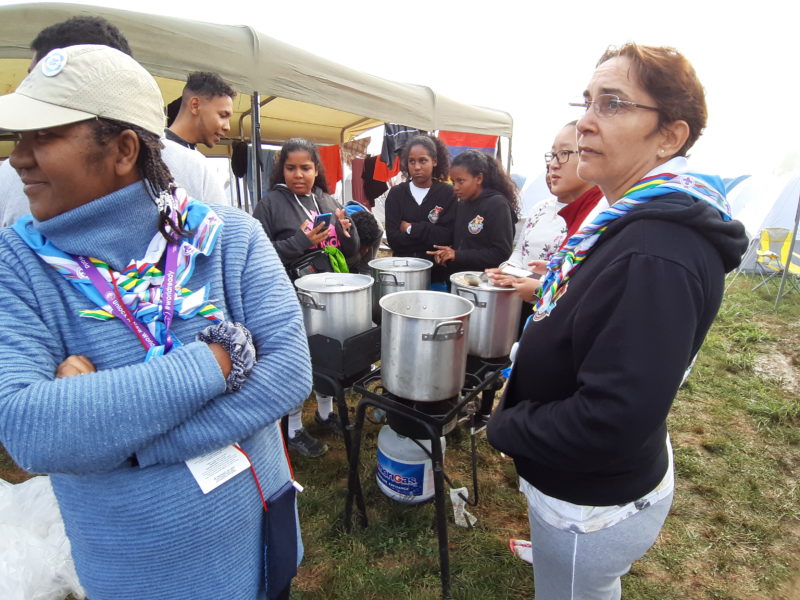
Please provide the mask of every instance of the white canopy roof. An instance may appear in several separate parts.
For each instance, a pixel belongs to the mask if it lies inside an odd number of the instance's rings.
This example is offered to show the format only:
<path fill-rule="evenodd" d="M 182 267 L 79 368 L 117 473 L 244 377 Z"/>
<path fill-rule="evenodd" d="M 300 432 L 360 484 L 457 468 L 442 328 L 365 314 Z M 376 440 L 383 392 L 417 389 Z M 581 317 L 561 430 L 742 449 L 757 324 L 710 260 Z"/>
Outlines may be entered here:
<path fill-rule="evenodd" d="M 178 97 L 188 74 L 194 71 L 216 71 L 240 93 L 235 102 L 236 115 L 231 123 L 231 137 L 247 136 L 250 129 L 250 93 L 261 93 L 261 135 L 264 140 L 280 141 L 297 135 L 319 143 L 341 143 L 383 122 L 392 122 L 427 130 L 445 129 L 510 137 L 512 133 L 512 117 L 504 112 L 459 103 L 439 95 L 428 87 L 394 82 L 348 68 L 271 38 L 246 25 L 222 25 L 87 5 L 44 3 L 0 6 L 0 94 L 13 91 L 25 75 L 31 56 L 30 43 L 42 28 L 78 15 L 101 16 L 117 26 L 128 39 L 135 58 L 157 78 L 166 103 Z"/>

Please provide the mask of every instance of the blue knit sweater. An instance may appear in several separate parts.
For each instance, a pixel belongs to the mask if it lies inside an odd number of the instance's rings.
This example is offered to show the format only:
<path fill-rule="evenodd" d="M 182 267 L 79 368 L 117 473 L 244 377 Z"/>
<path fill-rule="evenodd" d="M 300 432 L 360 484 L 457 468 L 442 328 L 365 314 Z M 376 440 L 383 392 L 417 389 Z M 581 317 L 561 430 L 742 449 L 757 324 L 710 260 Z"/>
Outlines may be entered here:
<path fill-rule="evenodd" d="M 215 303 L 229 320 L 241 322 L 252 331 L 259 363 L 239 392 L 226 394 L 223 376 L 207 344 L 193 341 L 196 333 L 211 323 L 202 317 L 173 320 L 173 331 L 185 345 L 144 364 L 144 348 L 120 320 L 100 321 L 77 317 L 77 310 L 94 307 L 68 281 L 42 262 L 11 229 L 0 229 L 0 440 L 21 467 L 31 472 L 51 474 L 81 582 L 92 600 L 201 599 L 252 600 L 263 593 L 262 505 L 252 476 L 247 470 L 204 496 L 183 461 L 237 441 L 250 456 L 267 497 L 289 479 L 288 468 L 276 420 L 307 397 L 311 387 L 311 370 L 301 312 L 283 267 L 258 222 L 234 208 L 213 207 L 225 224 L 212 256 L 200 257 L 187 287 L 195 290 L 208 283 Z M 100 258 L 119 271 L 133 258 L 141 258 L 158 225 L 157 210 L 139 182 L 44 222 L 34 222 L 35 227 L 61 250 Z M 57 365 L 70 354 L 86 354 L 98 372 L 62 379 L 53 378 Z M 128 459 L 135 454 L 140 464 L 134 468 Z"/>

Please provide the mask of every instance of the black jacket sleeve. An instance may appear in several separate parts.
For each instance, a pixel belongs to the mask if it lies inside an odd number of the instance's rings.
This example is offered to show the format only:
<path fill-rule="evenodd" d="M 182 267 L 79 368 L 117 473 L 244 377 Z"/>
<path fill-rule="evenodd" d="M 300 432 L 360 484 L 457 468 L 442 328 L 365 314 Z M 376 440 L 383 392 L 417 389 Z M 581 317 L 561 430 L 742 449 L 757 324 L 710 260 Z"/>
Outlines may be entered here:
<path fill-rule="evenodd" d="M 271 209 L 274 203 L 273 199 L 268 194 L 261 199 L 254 210 L 253 217 L 260 222 L 265 232 L 271 241 L 283 263 L 287 264 L 303 255 L 311 247 L 311 242 L 305 234 L 299 227 L 298 223 L 296 232 L 287 238 L 276 240 L 272 225 L 276 215 L 272 214 Z"/>
<path fill-rule="evenodd" d="M 404 196 L 406 192 L 404 184 L 393 186 L 387 196 L 385 203 L 385 228 L 388 244 L 395 254 L 400 255 L 407 255 L 412 253 L 417 250 L 418 242 L 414 240 L 411 236 L 400 230 L 400 223 L 404 220 L 403 213 Z"/>

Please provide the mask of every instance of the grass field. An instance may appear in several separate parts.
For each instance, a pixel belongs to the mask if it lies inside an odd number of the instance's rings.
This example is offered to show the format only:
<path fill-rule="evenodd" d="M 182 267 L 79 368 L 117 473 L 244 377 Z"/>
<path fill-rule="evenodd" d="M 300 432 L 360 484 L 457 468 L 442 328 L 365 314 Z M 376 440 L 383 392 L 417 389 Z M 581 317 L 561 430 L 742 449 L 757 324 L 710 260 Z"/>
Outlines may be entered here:
<path fill-rule="evenodd" d="M 676 465 L 675 502 L 658 542 L 622 581 L 625 600 L 800 600 L 800 348 L 800 295 L 789 295 L 776 313 L 767 291 L 749 292 L 754 280 L 741 275 L 731 288 L 689 380 L 677 397 L 669 420 Z M 327 438 L 332 450 L 320 459 L 295 459 L 295 473 L 307 490 L 298 497 L 306 552 L 292 596 L 300 600 L 336 599 L 440 598 L 438 556 L 432 504 L 407 507 L 386 498 L 377 488 L 374 478 L 377 426 L 367 423 L 362 445 L 361 473 L 370 525 L 347 533 L 342 520 L 347 481 L 347 467 L 341 439 Z M 470 511 L 479 519 L 475 529 L 460 529 L 449 523 L 453 599 L 532 598 L 531 569 L 507 550 L 509 537 L 529 537 L 525 508 L 512 463 L 490 448 L 482 435 L 478 446 L 480 504 Z M 445 469 L 456 485 L 470 485 L 469 437 L 460 430 L 448 436 Z M 0 452 L 0 478 L 20 482 L 25 476 Z"/>

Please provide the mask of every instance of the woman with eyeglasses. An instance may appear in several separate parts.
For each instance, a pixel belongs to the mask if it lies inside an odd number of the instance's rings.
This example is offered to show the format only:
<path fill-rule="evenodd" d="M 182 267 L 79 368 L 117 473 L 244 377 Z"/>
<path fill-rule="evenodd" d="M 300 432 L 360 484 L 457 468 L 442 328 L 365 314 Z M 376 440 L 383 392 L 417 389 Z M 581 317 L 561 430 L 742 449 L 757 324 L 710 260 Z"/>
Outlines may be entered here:
<path fill-rule="evenodd" d="M 551 151 L 544 154 L 547 168 L 548 187 L 554 197 L 537 204 L 533 213 L 526 221 L 510 257 L 498 268 L 491 268 L 486 270 L 495 285 L 515 288 L 520 296 L 528 303 L 535 301 L 541 282 L 539 278 L 516 276 L 502 272 L 505 265 L 531 271 L 531 262 L 536 261 L 543 266 L 571 234 L 575 232 L 583 221 L 598 204 L 603 195 L 599 188 L 579 178 L 577 174 L 578 158 L 576 120 L 564 126 L 555 137 Z M 530 311 L 523 311 L 523 319 L 527 319 Z"/>
<path fill-rule="evenodd" d="M 587 599 L 618 599 L 621 595 L 621 576 L 653 545 L 671 505 L 674 486 L 672 454 L 665 421 L 685 371 L 715 317 L 722 298 L 724 274 L 737 266 L 747 243 L 742 225 L 730 219 L 721 179 L 689 172 L 686 156 L 707 122 L 704 91 L 690 63 L 676 49 L 626 44 L 603 53 L 579 106 L 586 111 L 578 122 L 578 176 L 599 186 L 610 205 L 577 233 L 551 258 L 536 309 L 522 336 L 506 392 L 488 427 L 489 443 L 514 459 L 528 504 L 536 600 Z"/>

